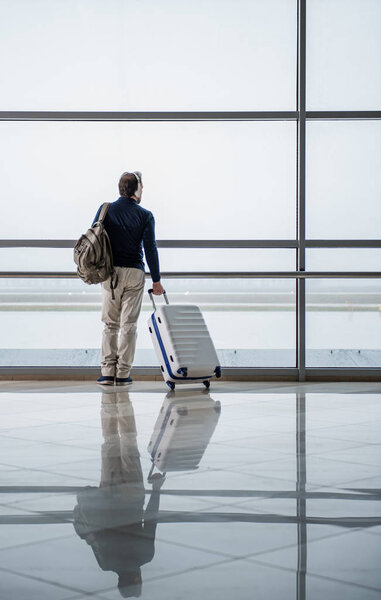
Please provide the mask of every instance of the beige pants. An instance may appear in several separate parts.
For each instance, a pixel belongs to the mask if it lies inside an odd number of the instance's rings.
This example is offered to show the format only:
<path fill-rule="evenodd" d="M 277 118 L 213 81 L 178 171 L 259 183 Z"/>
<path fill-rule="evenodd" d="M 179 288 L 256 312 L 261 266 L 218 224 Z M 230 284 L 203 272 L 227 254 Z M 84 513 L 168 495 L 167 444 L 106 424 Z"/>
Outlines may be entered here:
<path fill-rule="evenodd" d="M 115 299 L 112 299 L 109 279 L 102 284 L 102 320 L 104 324 L 101 353 L 102 359 L 102 375 L 124 378 L 129 376 L 135 352 L 137 333 L 137 327 L 136 323 L 140 313 L 144 288 L 145 278 L 144 272 L 139 269 L 123 267 L 114 267 L 118 277 L 118 283 L 114 291 Z"/>

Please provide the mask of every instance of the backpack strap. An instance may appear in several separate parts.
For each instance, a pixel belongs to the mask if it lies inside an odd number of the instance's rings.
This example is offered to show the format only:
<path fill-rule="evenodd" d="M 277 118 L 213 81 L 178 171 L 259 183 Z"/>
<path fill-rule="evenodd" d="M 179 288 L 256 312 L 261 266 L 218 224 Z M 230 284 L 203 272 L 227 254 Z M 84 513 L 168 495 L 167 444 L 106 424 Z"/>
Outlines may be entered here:
<path fill-rule="evenodd" d="M 110 204 L 109 202 L 104 202 L 101 208 L 101 209 L 97 222 L 102 223 L 103 223 L 104 220 L 107 214 Z"/>

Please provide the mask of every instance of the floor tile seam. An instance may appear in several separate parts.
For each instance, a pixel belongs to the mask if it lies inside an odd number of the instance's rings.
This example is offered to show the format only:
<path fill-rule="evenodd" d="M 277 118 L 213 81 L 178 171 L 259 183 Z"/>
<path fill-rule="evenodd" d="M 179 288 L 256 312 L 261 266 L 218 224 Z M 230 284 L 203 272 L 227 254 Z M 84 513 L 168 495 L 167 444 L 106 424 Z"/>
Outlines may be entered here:
<path fill-rule="evenodd" d="M 7 436 L 0 432 L 0 442 L 4 442 L 11 443 L 19 444 L 21 442 L 27 442 L 29 446 L 30 445 L 34 445 L 40 443 L 40 440 L 32 440 L 25 438 L 19 437 L 15 437 Z M 22 448 L 22 446 L 18 446 L 20 449 L 28 447 L 25 444 Z"/>
<path fill-rule="evenodd" d="M 7 502 L 3 505 L 11 507 L 16 506 L 22 503 L 37 501 L 42 500 L 49 500 L 58 499 L 62 497 L 72 497 L 77 495 L 77 491 L 67 492 L 57 492 L 53 493 L 45 492 L 39 492 L 35 493 L 31 492 L 19 492 L 19 494 L 29 494 L 32 498 L 15 500 L 10 502 Z M 2 493 L 0 491 L 0 498 Z M 18 492 L 13 492 L 16 494 Z"/>
<path fill-rule="evenodd" d="M 33 514 L 32 511 L 30 511 L 23 509 L 19 509 L 16 507 L 11 506 L 10 504 L 4 503 L 0 503 L 0 507 L 10 509 L 10 508 L 14 508 L 20 512 L 22 513 L 26 513 Z M 5 515 L 1 515 L 0 518 L 1 518 Z"/>
<path fill-rule="evenodd" d="M 20 426 L 9 427 L 4 428 L 0 427 L 0 436 L 7 432 L 17 431 L 22 428 L 33 429 L 33 428 L 56 425 L 71 425 L 69 424 L 81 425 L 80 422 L 51 421 L 43 422 L 40 421 L 36 424 L 26 425 Z M 87 427 L 93 429 L 99 429 L 99 427 L 90 425 L 83 425 L 83 427 Z"/>
<path fill-rule="evenodd" d="M 155 541 L 167 544 L 173 546 L 193 550 L 199 552 L 205 553 L 210 555 L 227 559 L 234 559 L 235 555 L 227 552 L 223 552 L 215 550 L 208 549 L 204 547 L 191 544 L 181 543 L 183 542 L 177 542 L 160 537 L 160 535 L 157 535 Z"/>
<path fill-rule="evenodd" d="M 30 467 L 26 468 L 21 467 L 14 469 L 15 470 L 11 472 L 18 471 L 26 471 L 36 473 L 41 473 L 49 475 L 54 475 L 57 477 L 63 478 L 68 476 L 67 474 L 57 473 L 53 471 L 43 469 L 39 469 Z M 81 481 L 89 481 L 89 479 L 82 478 L 71 474 L 70 475 L 73 479 L 77 479 Z M 3 464 L 5 465 L 3 466 L 10 466 L 4 463 L 0 463 L 0 469 L 2 465 Z"/>
<path fill-rule="evenodd" d="M 240 495 L 240 496 L 229 495 L 229 493 L 226 495 L 217 495 L 218 498 L 226 499 L 226 501 L 216 503 L 215 499 L 212 505 L 219 506 L 239 506 L 243 504 L 252 500 L 271 500 L 275 499 L 286 500 L 294 500 L 296 504 L 297 499 L 296 496 L 288 496 L 279 498 L 278 496 L 272 496 L 275 492 L 266 490 L 266 496 L 261 495 L 249 496 Z M 213 495 L 213 491 L 219 492 L 221 490 L 207 490 L 212 493 L 209 495 L 204 496 L 204 498 L 214 498 L 217 497 Z M 201 496 L 194 495 L 193 498 L 201 499 Z M 295 494 L 295 490 L 289 493 Z M 256 492 L 260 492 L 263 490 L 256 490 Z M 237 502 L 233 501 L 236 497 Z M 183 497 L 182 494 L 179 498 Z M 189 497 L 187 495 L 184 497 Z M 191 496 L 190 492 L 189 496 Z"/>
<path fill-rule="evenodd" d="M 41 577 L 38 577 L 35 575 L 26 574 L 26 573 L 11 569 L 7 569 L 3 567 L 0 567 L 0 571 L 21 577 L 31 580 L 58 588 L 81 594 L 86 594 L 86 590 L 79 588 L 63 585 L 57 582 L 51 580 L 47 580 Z"/>
<path fill-rule="evenodd" d="M 253 458 L 249 460 L 245 460 L 227 464 L 228 469 L 239 467 L 243 467 L 254 464 L 259 465 L 264 465 L 274 463 L 278 463 L 282 460 L 286 460 L 287 458 L 286 456 L 282 457 L 267 459 L 263 459 L 257 460 Z M 220 462 L 226 464 L 226 462 L 221 457 Z M 215 467 L 219 470 L 221 470 L 221 467 Z M 213 461 L 210 459 L 210 463 Z M 296 471 L 296 466 L 295 469 Z"/>
<path fill-rule="evenodd" d="M 366 528 L 368 529 L 364 530 L 364 533 L 366 533 L 370 535 L 380 537 L 381 535 L 381 531 L 379 532 L 371 531 L 371 528 Z"/>
<path fill-rule="evenodd" d="M 46 468 L 26 467 L 18 467 L 14 465 L 11 465 L 7 463 L 0 463 L 0 469 L 1 466 L 12 467 L 12 471 L 10 472 L 24 471 L 40 473 L 46 473 L 58 476 L 66 476 L 66 474 L 55 473 L 54 471 L 48 470 Z M 58 463 L 60 464 L 55 463 L 54 465 L 44 465 L 43 467 L 57 467 L 73 463 Z M 74 478 L 83 480 L 85 478 L 79 478 L 74 475 L 69 474 Z M 79 460 L 74 462 L 80 462 Z"/>
<path fill-rule="evenodd" d="M 354 480 L 353 480 L 349 483 L 356 484 L 356 482 L 362 483 L 361 482 L 367 481 L 374 478 L 374 476 L 370 475 L 367 476 L 362 478 L 358 478 Z M 357 490 L 362 488 L 358 488 L 358 485 L 355 485 L 354 488 L 343 488 L 341 485 L 336 487 L 339 489 L 346 490 L 351 489 L 355 489 Z M 381 488 L 377 488 L 377 493 L 380 494 L 381 492 Z M 364 493 L 368 494 L 370 492 L 357 492 L 360 493 Z M 380 479 L 381 481 L 381 477 L 379 477 Z M 367 489 L 369 488 L 365 488 L 363 489 Z"/>
<path fill-rule="evenodd" d="M 331 441 L 334 440 L 342 442 L 347 442 L 355 444 L 358 444 L 362 446 L 367 446 L 371 447 L 375 446 L 379 446 L 379 442 L 373 442 L 369 441 L 365 442 L 360 442 L 359 440 L 355 440 L 351 438 L 331 437 L 322 436 L 316 435 L 314 433 L 314 437 L 318 439 Z M 307 439 L 308 441 L 308 430 L 306 433 Z"/>
<path fill-rule="evenodd" d="M 295 488 L 296 483 L 295 479 L 281 478 L 273 475 L 269 476 L 262 473 L 250 473 L 243 471 L 237 469 L 233 470 L 231 468 L 225 469 L 213 469 L 214 471 L 218 471 L 228 473 L 237 473 L 241 475 L 249 476 L 253 478 L 261 478 L 269 480 L 283 482 L 292 483 L 294 488 Z M 321 483 L 316 485 L 322 485 Z M 287 491 L 292 491 L 290 490 L 284 490 Z M 295 470 L 296 473 L 296 467 Z M 250 464 L 252 463 L 247 463 Z"/>
<path fill-rule="evenodd" d="M 240 436 L 236 438 L 225 439 L 221 441 L 213 441 L 214 444 L 219 446 L 220 445 L 224 446 L 229 444 L 230 446 L 232 442 L 234 442 L 238 441 L 244 444 L 245 440 L 257 439 L 258 437 L 267 439 L 268 438 L 277 435 L 272 432 L 267 433 L 269 434 L 261 434 L 260 436 L 256 436 L 255 434 L 247 436 L 244 437 Z"/>
<path fill-rule="evenodd" d="M 287 500 L 294 501 L 295 505 L 295 512 L 296 510 L 297 496 L 290 496 L 284 497 L 272 496 L 270 492 L 269 495 L 264 496 L 260 496 L 242 497 L 244 496 L 237 497 L 237 502 L 226 502 L 219 506 L 236 507 L 234 506 L 240 507 L 252 501 L 262 501 L 264 502 L 274 500 Z M 268 511 L 264 511 L 256 508 L 260 513 L 268 514 Z M 281 513 L 276 513 L 280 516 L 282 516 Z M 235 497 L 230 496 L 231 499 Z M 227 499 L 229 496 L 226 496 Z"/>
<path fill-rule="evenodd" d="M 37 444 L 43 444 L 57 446 L 70 447 L 74 447 L 92 451 L 88 446 L 84 446 L 73 444 L 67 444 L 70 442 L 77 441 L 78 438 L 74 438 L 64 441 L 66 442 L 58 441 L 54 441 L 41 439 L 33 440 L 26 438 L 12 436 L 4 436 L 0 434 L 0 439 L 9 440 L 20 442 L 27 442 L 32 445 Z M 94 448 L 94 452 L 99 451 L 98 447 L 96 451 Z M 103 442 L 100 440 L 99 445 Z"/>
<path fill-rule="evenodd" d="M 208 457 L 208 451 L 210 446 L 214 451 L 218 451 L 225 450 L 223 451 L 233 450 L 246 451 L 247 454 L 252 453 L 259 451 L 263 453 L 267 453 L 271 453 L 277 456 L 273 456 L 270 458 L 262 458 L 254 462 L 269 462 L 287 458 L 290 456 L 295 456 L 296 452 L 284 452 L 277 450 L 268 449 L 268 452 L 266 452 L 266 449 L 262 447 L 255 448 L 242 445 L 230 444 L 219 444 L 217 445 L 209 445 L 206 451 L 206 461 Z"/>
<path fill-rule="evenodd" d="M 60 492 L 62 493 L 57 493 L 47 496 L 44 494 L 38 498 L 35 499 L 33 498 L 26 500 L 17 500 L 13 502 L 5 503 L 0 503 L 0 507 L 1 506 L 12 508 L 22 503 L 25 504 L 33 501 L 44 500 L 48 499 L 59 498 L 63 496 L 67 496 L 76 497 L 78 492 Z M 188 499 L 190 497 L 198 501 L 202 504 L 210 508 L 221 506 L 220 504 L 210 503 L 210 501 L 205 498 L 200 498 L 196 496 L 195 497 L 187 496 Z M 146 496 L 149 496 L 152 491 L 147 489 L 145 491 Z M 166 496 L 169 497 L 175 497 L 173 496 Z M 161 496 L 162 501 L 163 496 Z M 99 490 L 98 486 L 96 486 Z"/>
<path fill-rule="evenodd" d="M 269 554 L 270 555 L 281 550 L 294 549 L 298 550 L 299 546 L 298 542 L 291 544 L 289 544 L 268 550 L 261 551 L 254 553 L 242 555 L 241 559 L 249 560 L 253 557 L 262 556 Z M 343 535 L 347 535 L 356 531 L 360 531 L 363 529 L 360 527 L 325 535 L 321 537 L 312 540 L 308 540 L 308 532 L 307 535 L 307 552 L 310 545 L 314 543 L 327 540 L 338 537 L 342 537 Z"/>
<path fill-rule="evenodd" d="M 171 544 L 199 551 L 200 550 L 205 551 L 209 553 L 224 556 L 231 559 L 238 560 L 248 560 L 253 557 L 266 555 L 274 553 L 282 550 L 293 549 L 298 549 L 298 544 L 297 542 L 289 544 L 278 546 L 271 549 L 262 550 L 254 553 L 246 554 L 235 554 L 212 551 L 213 550 L 206 550 L 202 547 L 174 542 L 169 542 Z M 352 532 L 353 530 L 349 531 L 339 532 L 332 534 L 323 536 L 315 540 L 308 541 L 307 547 L 312 543 L 319 541 L 341 536 Z M 161 538 L 156 538 L 160 541 L 168 541 Z M 355 529 L 361 529 L 360 527 Z"/>
<path fill-rule="evenodd" d="M 306 434 L 308 440 L 309 434 L 317 440 L 327 441 L 331 441 L 333 440 L 341 442 L 346 442 L 350 443 L 355 444 L 354 448 L 357 446 L 364 447 L 368 447 L 372 448 L 374 446 L 379 446 L 381 442 L 363 441 L 355 440 L 351 439 L 335 438 L 323 436 L 319 435 L 311 434 L 307 431 Z M 346 449 L 341 450 L 345 452 Z"/>
<path fill-rule="evenodd" d="M 217 508 L 224 508 L 225 506 L 229 506 L 229 504 L 221 503 L 209 503 L 209 501 L 201 499 L 204 503 L 204 505 L 203 509 L 206 509 L 204 510 L 185 510 L 185 511 L 162 508 L 162 511 L 176 515 L 180 512 L 184 515 L 187 514 L 192 516 L 195 512 L 202 515 L 213 510 Z"/>
<path fill-rule="evenodd" d="M 30 548 L 31 546 L 48 543 L 54 542 L 58 541 L 72 538 L 73 536 L 71 533 L 70 535 L 60 536 L 45 538 L 40 539 L 21 544 L 17 544 L 9 546 L 4 547 L 0 547 L 0 556 L 2 551 L 6 551 L 13 550 L 21 548 Z M 58 524 L 72 524 L 72 521 L 67 521 Z"/>
<path fill-rule="evenodd" d="M 219 471 L 223 471 L 228 473 L 232 472 L 253 477 L 262 478 L 279 481 L 291 483 L 295 484 L 295 480 L 280 478 L 273 475 L 271 476 L 265 475 L 261 473 L 248 473 L 244 471 L 233 471 L 229 468 L 230 469 L 213 469 Z M 309 481 L 307 475 L 306 484 L 307 485 L 319 488 L 327 486 L 327 482 L 320 481 L 313 483 Z M 351 479 L 347 481 L 340 481 L 338 485 L 331 485 L 327 487 L 334 487 L 341 488 L 342 485 L 357 481 L 362 481 L 358 479 Z M 368 476 L 362 479 L 368 479 L 373 476 Z M 374 467 L 375 469 L 378 467 Z"/>
<path fill-rule="evenodd" d="M 206 564 L 199 565 L 191 567 L 187 569 L 183 569 L 150 577 L 145 577 L 145 582 L 152 582 L 174 577 L 197 571 L 206 570 L 209 568 L 217 566 L 237 562 L 235 561 L 240 560 L 236 557 L 232 557 L 222 560 Z M 108 590 L 99 590 L 99 593 L 103 593 Z"/>
<path fill-rule="evenodd" d="M 20 514 L 0 515 L 0 521 L 1 525 L 17 525 L 17 523 L 1 523 L 2 520 L 7 517 L 18 517 L 28 519 L 35 517 L 39 517 L 42 518 L 47 517 L 51 517 L 55 511 L 36 511 L 30 510 Z M 52 525 L 69 524 L 73 524 L 72 516 L 68 515 L 67 518 L 61 518 L 58 520 L 51 522 L 31 522 L 23 523 L 21 520 L 19 524 L 28 525 Z M 58 511 L 61 512 L 68 512 L 66 511 Z"/>
<path fill-rule="evenodd" d="M 347 493 L 353 489 L 354 491 L 351 493 L 357 493 L 359 497 L 371 495 L 372 496 L 377 495 L 381 497 L 381 488 L 377 488 L 377 491 L 375 491 L 375 488 L 371 488 L 371 491 L 368 491 L 368 488 L 361 489 L 353 488 L 341 487 L 341 485 L 333 486 L 324 484 L 324 485 L 319 486 L 319 490 L 323 491 L 328 489 L 329 490 L 339 490 L 340 492 Z M 368 477 L 354 480 L 357 481 L 366 481 L 373 477 L 366 476 Z"/>
<path fill-rule="evenodd" d="M 149 583 L 162 580 L 163 579 L 167 579 L 186 574 L 191 572 L 203 570 L 216 566 L 223 564 L 228 564 L 238 559 L 234 558 L 228 558 L 228 559 L 211 563 L 200 565 L 195 566 L 187 569 L 183 569 L 150 577 L 149 576 L 144 578 L 144 583 Z M 115 586 L 109 587 L 100 589 L 93 592 L 101 598 L 106 600 L 106 597 L 101 595 L 111 592 L 115 590 Z M 75 600 L 77 596 L 73 598 L 68 598 L 64 600 Z"/>
<path fill-rule="evenodd" d="M 363 427 L 367 425 L 373 425 L 376 420 L 376 422 L 381 420 L 381 413 L 378 409 L 381 404 L 381 400 L 376 404 L 377 408 L 374 415 L 369 414 L 365 417 L 359 417 L 359 414 L 365 409 L 370 407 L 356 404 L 352 406 L 335 404 L 335 400 L 333 399 L 329 407 L 312 407 L 309 410 L 308 402 L 308 398 L 306 398 L 306 423 L 307 427 L 312 424 L 311 420 L 314 418 L 313 423 L 317 423 L 316 431 L 329 430 L 335 427 L 339 427 L 345 429 L 348 427 L 358 426 Z M 343 422 L 341 415 L 346 409 L 346 412 L 347 419 L 349 411 L 354 414 L 350 415 L 350 421 Z M 334 410 L 336 414 L 334 420 L 328 420 Z M 370 410 L 375 406 L 372 403 Z"/>
<path fill-rule="evenodd" d="M 30 508 L 19 508 L 12 505 L 6 505 L 0 504 L 2 506 L 5 508 L 12 508 L 17 510 L 21 513 L 20 517 L 25 512 L 24 517 L 37 516 L 48 516 L 57 511 L 42 510 L 38 510 Z M 223 508 L 226 504 L 210 504 L 205 502 L 205 510 L 197 511 L 200 515 L 204 514 L 214 509 L 219 508 Z M 169 509 L 162 509 L 168 514 L 173 514 L 175 515 L 180 512 L 185 515 L 188 514 L 192 515 L 196 511 L 190 510 L 182 511 L 178 511 Z M 54 524 L 73 524 L 73 519 L 69 514 L 67 519 L 63 519 Z M 30 544 L 35 544 L 44 542 L 46 540 L 37 540 L 34 542 L 30 542 Z M 64 539 L 72 536 L 70 535 L 56 537 L 59 539 Z M 50 540 L 56 538 L 49 538 L 49 542 Z M 4 549 L 0 548 L 0 552 Z M 21 544 L 22 546 L 27 544 Z"/>
<path fill-rule="evenodd" d="M 307 571 L 299 571 L 299 573 L 305 573 L 307 576 L 325 581 L 329 581 L 343 585 L 347 585 L 361 589 L 369 590 L 377 592 L 381 592 L 381 586 L 378 588 L 372 586 L 368 586 L 363 584 L 340 579 L 329 576 L 323 575 L 306 570 Z M 290 572 L 294 574 L 298 572 L 297 568 L 294 569 L 289 567 L 285 567 L 280 565 L 274 565 L 265 561 L 258 560 L 254 560 L 246 559 L 250 562 L 263 566 L 277 568 L 284 571 Z"/>
<path fill-rule="evenodd" d="M 87 409 L 91 410 L 94 406 L 94 404 L 82 404 L 84 405 L 73 404 L 73 406 L 69 406 L 66 404 L 62 404 L 52 407 L 48 401 L 43 407 L 36 408 L 34 407 L 32 408 L 33 399 L 30 400 L 27 400 L 22 404 L 19 403 L 18 406 L 24 408 L 24 407 L 29 409 L 26 414 L 33 414 L 39 415 L 40 413 L 45 414 L 56 410 Z M 19 410 L 15 412 L 6 412 L 4 413 L 0 412 L 0 417 L 4 416 L 17 418 L 18 415 L 24 416 L 25 414 L 22 410 Z"/>
<path fill-rule="evenodd" d="M 350 488 L 341 487 L 344 485 L 348 485 L 357 481 L 361 481 L 363 480 L 356 479 L 352 479 L 344 481 L 340 481 L 339 483 L 329 484 L 327 486 L 327 483 L 322 481 L 314 483 L 312 484 L 307 478 L 306 485 L 315 487 L 320 488 L 328 487 L 345 490 Z M 366 480 L 372 478 L 372 474 L 369 476 L 362 479 Z"/>
<path fill-rule="evenodd" d="M 371 464 L 364 462 L 356 462 L 352 460 L 346 460 L 328 457 L 324 457 L 324 459 L 329 461 L 333 463 L 334 462 L 353 465 L 357 465 L 367 467 L 371 467 L 377 469 L 381 472 L 381 461 L 379 465 Z M 316 457 L 319 458 L 319 456 Z"/>
<path fill-rule="evenodd" d="M 102 596 L 95 592 L 85 592 L 78 595 L 77 593 L 75 596 L 71 596 L 63 598 L 62 600 L 82 600 L 85 598 L 91 598 L 97 600 L 110 600 L 110 598 L 105 597 L 107 596 Z M 111 588 L 114 589 L 116 588 Z"/>
<path fill-rule="evenodd" d="M 94 451 L 95 456 L 90 456 L 83 458 L 79 458 L 75 460 L 71 460 L 57 463 L 54 463 L 54 468 L 55 467 L 62 467 L 66 465 L 70 467 L 79 463 L 83 464 L 89 461 L 97 460 L 99 463 L 99 467 L 101 470 L 102 456 L 101 458 L 100 448 L 96 452 Z M 139 460 L 142 462 L 151 464 L 151 460 L 149 456 L 139 456 Z M 117 455 L 107 457 L 113 459 L 121 457 L 121 453 Z M 197 472 L 202 472 L 199 468 Z M 46 466 L 53 466 L 53 465 L 43 465 Z"/>
<path fill-rule="evenodd" d="M 314 452 L 310 452 L 306 451 L 305 455 L 306 457 L 311 456 L 317 457 L 321 456 L 325 458 L 328 455 L 333 454 L 338 451 L 333 449 L 331 450 L 326 450 L 322 452 L 318 451 L 319 452 L 312 451 Z M 347 451 L 354 450 L 366 447 L 368 445 L 361 444 L 357 444 L 353 446 L 352 445 L 343 449 L 341 449 L 340 452 L 343 450 L 343 451 Z M 306 440 L 307 446 L 308 444 L 308 435 Z M 300 453 L 300 455 L 304 456 L 304 453 Z"/>
<path fill-rule="evenodd" d="M 81 451 L 85 450 L 91 453 L 92 455 L 87 456 L 82 459 L 78 457 L 78 460 L 74 461 L 66 461 L 63 463 L 52 463 L 52 465 L 57 465 L 65 464 L 68 462 L 78 462 L 82 460 L 92 460 L 95 458 L 100 458 L 100 454 L 99 449 L 93 451 L 83 447 L 73 446 L 69 445 L 65 446 L 65 445 L 52 444 L 50 449 L 47 445 L 43 450 L 50 453 L 54 456 L 54 448 L 58 446 L 62 449 L 63 448 L 70 448 L 74 450 L 77 449 Z M 5 466 L 9 465 L 18 468 L 25 468 L 29 469 L 29 467 L 22 467 L 14 465 L 10 465 L 9 463 L 2 463 L 0 464 Z M 27 455 L 29 448 L 25 448 Z M 50 462 L 48 465 L 41 465 L 44 466 L 51 466 Z M 38 442 L 39 444 L 42 442 Z"/>

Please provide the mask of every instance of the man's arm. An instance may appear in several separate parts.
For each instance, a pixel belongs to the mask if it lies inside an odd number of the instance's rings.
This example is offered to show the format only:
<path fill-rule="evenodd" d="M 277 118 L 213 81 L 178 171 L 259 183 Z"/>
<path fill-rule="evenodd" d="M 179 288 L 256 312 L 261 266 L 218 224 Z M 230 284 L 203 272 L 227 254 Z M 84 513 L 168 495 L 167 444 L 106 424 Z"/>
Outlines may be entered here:
<path fill-rule="evenodd" d="M 163 293 L 163 289 L 160 282 L 160 275 L 159 260 L 155 237 L 155 221 L 153 215 L 151 214 L 146 225 L 143 235 L 143 243 L 145 255 L 151 275 L 153 283 L 153 288 L 154 294 L 159 295 Z"/>

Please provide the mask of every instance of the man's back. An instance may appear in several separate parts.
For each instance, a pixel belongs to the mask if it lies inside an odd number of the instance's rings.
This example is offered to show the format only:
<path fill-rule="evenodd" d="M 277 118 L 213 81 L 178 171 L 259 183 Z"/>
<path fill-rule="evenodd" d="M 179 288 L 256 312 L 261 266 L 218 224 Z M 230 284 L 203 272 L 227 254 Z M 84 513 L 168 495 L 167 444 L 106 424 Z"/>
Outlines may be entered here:
<path fill-rule="evenodd" d="M 155 223 L 152 213 L 138 204 L 133 198 L 121 197 L 116 201 L 111 203 L 104 223 L 105 228 L 109 236 L 113 255 L 113 261 L 115 266 L 135 268 L 144 270 L 143 254 L 142 247 L 143 242 L 147 261 L 154 281 L 160 279 L 155 238 Z M 99 209 L 95 218 L 94 223 L 99 215 L 100 209 Z"/>

